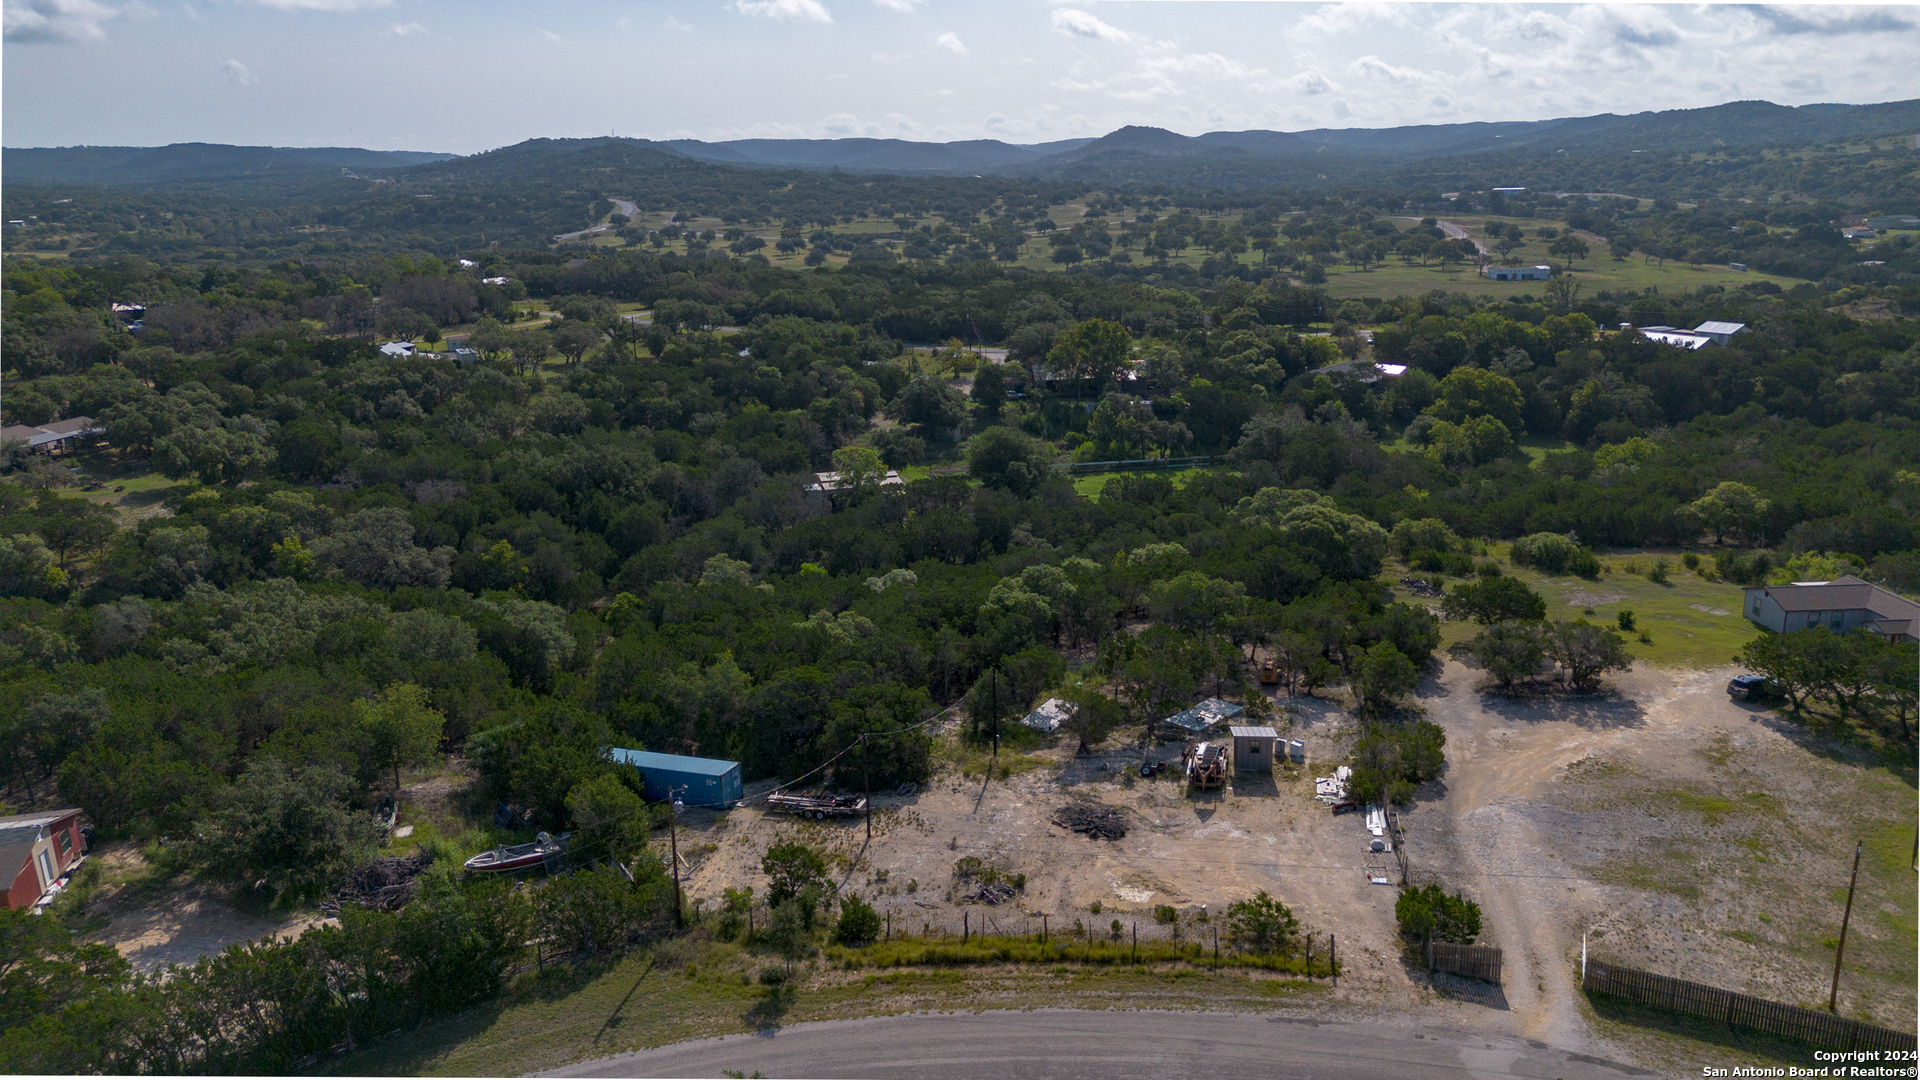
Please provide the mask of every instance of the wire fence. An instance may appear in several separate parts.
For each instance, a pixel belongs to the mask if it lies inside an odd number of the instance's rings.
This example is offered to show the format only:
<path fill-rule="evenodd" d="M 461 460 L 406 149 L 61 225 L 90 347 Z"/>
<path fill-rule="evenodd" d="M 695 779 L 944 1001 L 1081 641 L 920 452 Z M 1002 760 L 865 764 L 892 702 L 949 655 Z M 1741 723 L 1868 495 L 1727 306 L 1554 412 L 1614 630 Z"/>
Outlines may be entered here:
<path fill-rule="evenodd" d="M 1904 1051 L 1910 1054 L 1916 1050 L 1916 1034 L 1896 1031 L 1806 1008 L 1761 999 L 1707 985 L 1598 961 L 1587 963 L 1581 988 L 1591 996 L 1605 996 L 1634 1004 L 1668 1010 L 1833 1049 Z"/>

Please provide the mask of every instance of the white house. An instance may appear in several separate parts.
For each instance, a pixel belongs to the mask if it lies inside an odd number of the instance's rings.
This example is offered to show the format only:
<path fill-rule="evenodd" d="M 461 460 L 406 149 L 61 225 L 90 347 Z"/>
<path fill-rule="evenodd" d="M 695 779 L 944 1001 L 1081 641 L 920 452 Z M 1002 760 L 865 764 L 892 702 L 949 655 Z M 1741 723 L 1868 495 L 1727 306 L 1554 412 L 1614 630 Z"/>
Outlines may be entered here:
<path fill-rule="evenodd" d="M 413 357 L 417 349 L 411 342 L 393 341 L 380 345 L 380 352 L 388 358 L 403 359 Z"/>
<path fill-rule="evenodd" d="M 1482 267 L 1481 273 L 1492 280 L 1507 281 L 1549 280 L 1552 276 L 1552 267 L 1547 265 L 1537 265 L 1529 267 L 1511 267 L 1495 266 L 1490 264 Z"/>
<path fill-rule="evenodd" d="M 1706 321 L 1695 327 L 1692 333 L 1705 336 L 1720 345 L 1727 345 L 1732 336 L 1747 330 L 1746 324 L 1742 323 L 1718 321 Z"/>
<path fill-rule="evenodd" d="M 1769 630 L 1784 633 L 1824 626 L 1836 632 L 1863 629 L 1897 640 L 1911 640 L 1920 635 L 1920 605 L 1853 576 L 1849 575 L 1825 582 L 1795 582 L 1791 584 L 1746 588 L 1744 613 L 1752 621 Z"/>

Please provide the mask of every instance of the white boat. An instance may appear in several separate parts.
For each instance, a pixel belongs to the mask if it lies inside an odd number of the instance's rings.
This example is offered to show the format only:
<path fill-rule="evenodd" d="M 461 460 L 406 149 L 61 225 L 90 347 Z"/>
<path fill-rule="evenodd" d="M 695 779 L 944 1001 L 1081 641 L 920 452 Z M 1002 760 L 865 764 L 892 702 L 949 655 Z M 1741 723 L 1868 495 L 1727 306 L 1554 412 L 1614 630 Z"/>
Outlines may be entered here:
<path fill-rule="evenodd" d="M 542 865 L 549 855 L 559 853 L 564 846 L 544 831 L 537 834 L 536 839 L 533 843 L 499 847 L 476 855 L 467 860 L 464 865 L 468 870 L 480 872 L 508 872 Z"/>

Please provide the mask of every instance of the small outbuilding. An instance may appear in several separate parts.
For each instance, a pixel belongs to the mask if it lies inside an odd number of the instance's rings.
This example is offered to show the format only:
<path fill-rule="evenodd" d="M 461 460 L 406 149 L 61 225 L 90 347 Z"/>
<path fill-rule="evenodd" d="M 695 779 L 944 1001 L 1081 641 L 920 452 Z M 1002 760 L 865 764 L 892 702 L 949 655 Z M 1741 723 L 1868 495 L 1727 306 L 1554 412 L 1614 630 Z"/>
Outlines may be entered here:
<path fill-rule="evenodd" d="M 1233 764 L 1236 772 L 1269 770 L 1274 766 L 1278 734 L 1271 726 L 1236 726 L 1230 728 L 1233 744 Z"/>
<path fill-rule="evenodd" d="M 38 907 L 52 895 L 84 857 L 85 841 L 79 823 L 80 809 L 59 809 L 45 812 L 0 817 L 0 877 L 5 879 L 4 905 L 13 909 Z"/>
<path fill-rule="evenodd" d="M 646 799 L 658 801 L 670 801 L 677 795 L 684 804 L 691 807 L 731 808 L 743 795 L 741 766 L 736 762 L 612 747 L 608 752 L 612 761 L 634 767 L 641 775 Z"/>

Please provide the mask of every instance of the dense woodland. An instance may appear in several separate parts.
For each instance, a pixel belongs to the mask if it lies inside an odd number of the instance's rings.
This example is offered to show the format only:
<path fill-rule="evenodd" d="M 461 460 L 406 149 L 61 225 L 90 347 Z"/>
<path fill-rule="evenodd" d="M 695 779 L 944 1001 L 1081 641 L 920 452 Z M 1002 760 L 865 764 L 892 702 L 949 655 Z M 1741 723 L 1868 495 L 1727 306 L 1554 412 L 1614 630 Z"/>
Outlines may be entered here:
<path fill-rule="evenodd" d="M 410 196 L 379 197 L 395 217 L 329 258 L 150 262 L 127 252 L 69 262 L 8 257 L 4 279 L 7 424 L 91 415 L 105 432 L 60 460 L 11 448 L 0 496 L 0 770 L 10 804 L 78 804 L 105 836 L 132 837 L 184 868 L 302 902 L 325 894 L 370 847 L 367 811 L 411 769 L 457 755 L 477 773 L 480 804 L 514 803 L 528 828 L 572 829 L 606 852 L 633 852 L 641 798 L 600 753 L 614 745 L 737 759 L 750 779 L 799 776 L 859 742 L 876 786 L 926 778 L 933 764 L 926 720 L 958 703 L 983 733 L 1051 691 L 1083 703 L 1068 736 L 1092 742 L 1239 685 L 1253 647 L 1277 658 L 1288 693 L 1346 688 L 1374 725 L 1355 752 L 1365 793 L 1402 801 L 1442 767 L 1438 728 L 1394 719 L 1441 642 L 1435 614 L 1394 598 L 1386 583 L 1411 565 L 1450 585 L 1446 615 L 1487 624 L 1476 649 L 1584 689 L 1621 662 L 1617 638 L 1585 623 L 1542 623 L 1538 597 L 1475 558 L 1497 541 L 1555 572 L 1592 573 L 1592 547 L 1658 546 L 1704 552 L 1727 580 L 1765 581 L 1793 557 L 1841 563 L 1900 589 L 1920 588 L 1920 328 L 1893 290 L 1775 287 L 1479 301 L 1442 294 L 1334 302 L 1282 269 L 1329 258 L 1448 257 L 1430 231 L 1395 231 L 1364 201 L 1253 202 L 1230 229 L 1143 194 L 1107 198 L 1160 210 L 1125 246 L 1268 244 L 1272 265 L 1154 275 L 1106 257 L 1101 272 L 1040 273 L 997 265 L 989 242 L 955 232 L 928 256 L 791 272 L 745 258 L 485 247 Z M 657 862 L 632 886 L 605 870 L 509 903 L 442 879 L 402 914 L 355 913 L 337 930 L 208 962 L 162 989 L 49 931 L 9 930 L 7 1025 L 30 1020 L 45 1048 L 8 1050 L 19 1069 L 279 1069 L 337 1039 L 413 1021 L 485 998 L 500 984 L 530 921 L 569 941 L 666 933 Z M 1630 231 L 1840 275 L 1828 226 L 1795 209 L 1749 233 L 1747 213 L 1558 203 L 1538 208 L 1601 235 Z M 903 181 L 885 200 L 947 217 L 1045 211 L 1050 189 Z M 1059 463 L 1205 455 L 1215 466 L 1179 476 L 1120 476 L 1089 499 Z M 72 465 L 103 476 L 169 478 L 158 512 L 122 517 L 76 489 Z M 461 327 L 479 362 L 382 357 L 373 341 Z M 1686 353 L 1614 326 L 1747 322 L 1728 346 Z M 1400 379 L 1367 381 L 1337 366 L 1358 355 L 1409 366 Z M 1007 347 L 1007 363 L 906 347 L 946 341 Z M 831 218 L 843 178 L 814 176 L 812 195 Z M 134 298 L 147 308 L 135 334 L 107 306 Z M 561 317 L 511 329 L 524 298 Z M 462 950 L 436 951 L 434 934 L 457 923 Z M 125 250 L 158 254 L 130 218 Z M 262 984 L 278 986 L 274 1010 L 252 1009 Z M 146 1036 L 130 1017 L 170 1017 Z M 382 235 L 408 254 L 370 254 Z"/>

